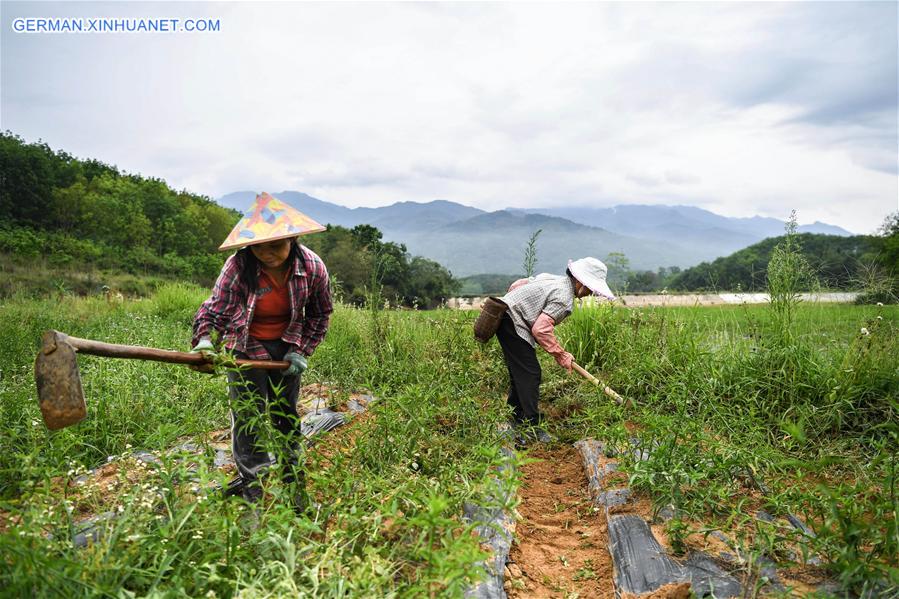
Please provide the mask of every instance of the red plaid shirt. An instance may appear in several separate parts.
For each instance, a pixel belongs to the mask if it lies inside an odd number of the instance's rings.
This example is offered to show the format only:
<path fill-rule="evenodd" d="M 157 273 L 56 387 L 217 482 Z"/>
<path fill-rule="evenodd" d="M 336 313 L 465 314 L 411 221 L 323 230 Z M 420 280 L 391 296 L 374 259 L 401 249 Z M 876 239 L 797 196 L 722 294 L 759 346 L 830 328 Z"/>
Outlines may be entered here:
<path fill-rule="evenodd" d="M 225 348 L 246 353 L 251 359 L 272 359 L 259 341 L 249 336 L 249 325 L 252 320 L 257 300 L 257 293 L 251 294 L 239 277 L 240 271 L 233 254 L 226 261 L 214 286 L 212 294 L 200 307 L 194 319 L 192 345 L 196 344 L 202 336 L 209 336 L 212 330 L 218 331 Z M 290 322 L 281 339 L 294 346 L 291 350 L 308 356 L 325 337 L 333 309 L 326 267 L 320 257 L 304 246 L 299 245 L 302 260 L 296 260 L 288 282 L 291 310 Z"/>

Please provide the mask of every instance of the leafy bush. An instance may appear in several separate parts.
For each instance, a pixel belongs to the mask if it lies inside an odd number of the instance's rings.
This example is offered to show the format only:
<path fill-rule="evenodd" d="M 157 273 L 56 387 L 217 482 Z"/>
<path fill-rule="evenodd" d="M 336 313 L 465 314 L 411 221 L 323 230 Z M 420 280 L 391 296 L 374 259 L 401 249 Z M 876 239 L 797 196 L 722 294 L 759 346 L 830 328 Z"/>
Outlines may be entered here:
<path fill-rule="evenodd" d="M 889 289 L 881 289 L 873 291 L 867 291 L 857 296 L 855 300 L 855 305 L 868 305 L 879 304 L 886 305 L 899 303 L 899 296 L 893 291 Z"/>

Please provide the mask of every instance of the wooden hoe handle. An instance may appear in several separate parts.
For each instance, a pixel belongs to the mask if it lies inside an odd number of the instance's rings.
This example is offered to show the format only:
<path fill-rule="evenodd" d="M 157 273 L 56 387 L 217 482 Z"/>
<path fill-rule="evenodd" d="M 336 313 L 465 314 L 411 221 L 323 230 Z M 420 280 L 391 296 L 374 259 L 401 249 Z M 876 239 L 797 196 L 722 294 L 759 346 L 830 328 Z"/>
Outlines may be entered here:
<path fill-rule="evenodd" d="M 67 343 L 78 353 L 115 358 L 137 359 L 173 363 L 193 365 L 202 365 L 208 363 L 201 353 L 182 352 L 127 345 L 112 344 L 68 336 L 61 333 L 56 333 L 56 342 Z M 224 362 L 225 366 L 246 366 L 252 368 L 272 370 L 282 370 L 289 367 L 290 363 L 286 361 L 274 361 L 238 359 L 231 362 Z"/>
<path fill-rule="evenodd" d="M 595 377 L 582 367 L 575 362 L 572 361 L 572 368 L 596 386 L 600 386 L 605 394 L 612 399 L 619 405 L 623 405 L 626 401 L 620 395 L 611 388 Z"/>

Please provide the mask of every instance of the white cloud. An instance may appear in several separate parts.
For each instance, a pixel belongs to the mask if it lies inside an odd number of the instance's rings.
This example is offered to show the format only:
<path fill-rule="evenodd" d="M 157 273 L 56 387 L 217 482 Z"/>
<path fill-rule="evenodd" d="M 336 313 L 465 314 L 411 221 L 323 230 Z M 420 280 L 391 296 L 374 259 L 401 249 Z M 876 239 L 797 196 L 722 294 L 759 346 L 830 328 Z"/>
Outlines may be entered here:
<path fill-rule="evenodd" d="M 82 156 L 99 158 L 128 170 L 165 178 L 171 185 L 214 196 L 240 189 L 295 189 L 348 205 L 381 205 L 400 200 L 449 199 L 487 209 L 557 205 L 609 205 L 634 202 L 694 204 L 736 217 L 760 214 L 783 218 L 795 207 L 802 221 L 823 220 L 857 231 L 872 231 L 897 204 L 897 6 L 892 3 L 506 4 L 182 3 L 4 3 L 2 47 L 2 127 Z M 124 16 L 221 18 L 222 32 L 205 34 L 31 35 L 11 33 L 10 21 L 17 16 Z"/>

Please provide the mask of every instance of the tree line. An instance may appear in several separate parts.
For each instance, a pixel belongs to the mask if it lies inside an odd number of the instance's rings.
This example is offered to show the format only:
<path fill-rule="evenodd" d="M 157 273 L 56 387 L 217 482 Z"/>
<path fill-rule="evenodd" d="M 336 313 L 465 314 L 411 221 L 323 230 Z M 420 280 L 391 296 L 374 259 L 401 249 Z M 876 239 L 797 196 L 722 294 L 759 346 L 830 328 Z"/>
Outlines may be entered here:
<path fill-rule="evenodd" d="M 895 302 L 899 290 L 899 212 L 887 216 L 877 235 L 839 236 L 805 233 L 794 236 L 814 276 L 806 285 L 835 290 L 862 290 L 874 301 Z M 773 249 L 784 240 L 784 236 L 767 239 L 729 255 L 685 269 L 675 266 L 661 267 L 656 270 L 633 270 L 626 255 L 617 251 L 602 257 L 609 269 L 608 280 L 611 288 L 619 293 L 650 293 L 663 291 L 730 291 L 763 292 L 767 290 L 767 270 Z M 488 274 L 462 278 L 462 292 L 466 295 L 503 295 L 511 282 L 523 275 Z"/>
<path fill-rule="evenodd" d="M 162 179 L 124 173 L 116 167 L 93 159 L 78 159 L 64 151 L 55 151 L 43 142 L 28 143 L 9 131 L 0 134 L 0 252 L 4 259 L 59 268 L 117 269 L 133 274 L 166 276 L 211 285 L 227 255 L 216 250 L 241 215 L 236 211 L 222 207 L 208 197 L 169 187 Z M 369 288 L 378 286 L 383 296 L 401 305 L 431 307 L 458 290 L 458 284 L 447 270 L 434 261 L 410 256 L 403 245 L 382 242 L 380 231 L 365 224 L 350 230 L 338 226 L 303 238 L 303 243 L 321 254 L 346 301 L 363 302 Z"/>
<path fill-rule="evenodd" d="M 892 287 L 899 270 L 899 229 L 888 224 L 896 221 L 896 216 L 890 216 L 878 235 L 862 235 L 845 237 L 806 233 L 795 235 L 801 252 L 814 274 L 814 284 L 827 289 L 856 290 L 880 286 Z M 667 281 L 670 290 L 740 290 L 752 292 L 766 291 L 767 269 L 773 249 L 784 240 L 784 236 L 767 239 L 727 256 L 686 269 Z"/>

